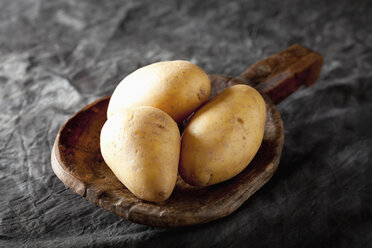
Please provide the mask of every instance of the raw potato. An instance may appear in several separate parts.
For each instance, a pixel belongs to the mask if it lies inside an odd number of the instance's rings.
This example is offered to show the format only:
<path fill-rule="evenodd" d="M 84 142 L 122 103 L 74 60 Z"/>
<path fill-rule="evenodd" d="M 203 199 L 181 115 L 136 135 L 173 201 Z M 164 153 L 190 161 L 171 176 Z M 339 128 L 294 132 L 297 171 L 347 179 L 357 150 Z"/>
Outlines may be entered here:
<path fill-rule="evenodd" d="M 155 63 L 141 68 L 135 71 L 123 79 L 114 92 L 110 101 L 107 113 L 109 118 L 117 112 L 121 112 L 123 108 L 138 106 L 150 106 L 158 108 L 170 115 L 176 122 L 180 122 L 188 116 L 204 102 L 208 99 L 210 92 L 210 82 L 206 73 L 198 66 L 187 61 L 178 60 L 176 61 L 167 61 Z"/>
<path fill-rule="evenodd" d="M 242 171 L 250 162 L 257 152 L 261 144 L 263 137 L 266 118 L 266 110 L 265 103 L 261 95 L 252 87 L 245 85 L 235 85 L 225 90 L 215 97 L 196 112 L 185 129 L 182 136 L 179 173 L 187 183 L 197 186 L 207 186 L 222 182 L 233 177 Z"/>
<path fill-rule="evenodd" d="M 153 202 L 159 202 L 164 201 L 169 198 L 175 186 L 177 175 L 180 147 L 180 134 L 176 123 L 171 117 L 161 110 L 148 106 L 146 107 L 140 107 L 124 109 L 107 120 L 102 129 L 100 139 L 101 152 L 104 159 L 107 164 L 116 176 L 133 194 L 142 199 Z"/>

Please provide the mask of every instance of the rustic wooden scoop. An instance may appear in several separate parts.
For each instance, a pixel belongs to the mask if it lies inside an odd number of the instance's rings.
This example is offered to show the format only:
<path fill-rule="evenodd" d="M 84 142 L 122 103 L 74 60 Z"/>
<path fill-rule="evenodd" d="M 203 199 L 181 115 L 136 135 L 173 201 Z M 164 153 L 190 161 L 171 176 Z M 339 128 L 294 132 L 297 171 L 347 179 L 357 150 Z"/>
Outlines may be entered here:
<path fill-rule="evenodd" d="M 87 106 L 78 112 L 62 126 L 57 136 L 52 150 L 51 161 L 53 170 L 60 180 L 72 190 L 105 209 L 133 222 L 149 225 L 173 227 L 191 225 L 208 222 L 231 214 L 270 179 L 278 167 L 284 140 L 283 125 L 280 114 L 274 104 L 278 103 L 295 91 L 302 85 L 312 85 L 318 78 L 323 60 L 321 55 L 297 44 L 254 64 L 239 76 L 235 78 L 218 75 L 210 75 L 212 87 L 211 97 L 215 95 L 225 88 L 238 83 L 249 84 L 262 92 L 266 102 L 267 110 L 267 117 L 263 142 L 254 159 L 247 168 L 235 177 L 225 182 L 213 186 L 201 188 L 188 185 L 178 176 L 176 187 L 168 200 L 161 203 L 152 203 L 138 199 L 118 180 L 105 163 L 101 155 L 99 143 L 100 131 L 106 119 L 106 112 L 110 97 L 103 98 Z"/>

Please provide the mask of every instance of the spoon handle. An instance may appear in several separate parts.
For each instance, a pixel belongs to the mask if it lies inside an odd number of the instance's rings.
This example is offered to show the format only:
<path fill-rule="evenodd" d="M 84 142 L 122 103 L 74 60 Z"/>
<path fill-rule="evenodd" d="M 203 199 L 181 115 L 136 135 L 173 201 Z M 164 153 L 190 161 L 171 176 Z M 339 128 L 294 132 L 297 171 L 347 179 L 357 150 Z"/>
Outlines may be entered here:
<path fill-rule="evenodd" d="M 323 62 L 323 56 L 299 44 L 295 44 L 280 52 L 275 54 L 274 54 L 252 65 L 236 78 L 241 81 L 252 86 L 261 91 L 270 97 L 274 104 L 277 104 L 294 92 L 302 85 L 310 86 L 315 83 L 319 76 Z M 229 82 L 233 84 L 235 82 Z"/>

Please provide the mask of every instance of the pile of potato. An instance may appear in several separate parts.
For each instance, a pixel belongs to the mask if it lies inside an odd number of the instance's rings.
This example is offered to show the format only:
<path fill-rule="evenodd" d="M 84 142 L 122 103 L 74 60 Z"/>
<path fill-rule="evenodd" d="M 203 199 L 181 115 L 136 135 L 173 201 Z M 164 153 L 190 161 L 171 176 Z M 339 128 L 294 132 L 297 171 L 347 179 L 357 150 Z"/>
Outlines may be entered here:
<path fill-rule="evenodd" d="M 161 202 L 169 198 L 175 186 L 178 172 L 186 183 L 196 186 L 208 186 L 228 180 L 242 171 L 250 162 L 257 152 L 262 142 L 266 117 L 266 110 L 265 103 L 261 95 L 252 87 L 245 85 L 236 85 L 226 89 L 218 95 L 207 102 L 211 88 L 208 76 L 201 68 L 190 62 L 177 60 L 155 63 L 141 68 L 135 71 L 122 80 L 113 93 L 108 108 L 107 115 L 108 119 L 102 128 L 100 140 L 101 152 L 106 163 L 117 177 L 133 194 L 142 199 L 153 202 Z M 194 112 L 181 136 L 177 124 L 183 121 Z"/>

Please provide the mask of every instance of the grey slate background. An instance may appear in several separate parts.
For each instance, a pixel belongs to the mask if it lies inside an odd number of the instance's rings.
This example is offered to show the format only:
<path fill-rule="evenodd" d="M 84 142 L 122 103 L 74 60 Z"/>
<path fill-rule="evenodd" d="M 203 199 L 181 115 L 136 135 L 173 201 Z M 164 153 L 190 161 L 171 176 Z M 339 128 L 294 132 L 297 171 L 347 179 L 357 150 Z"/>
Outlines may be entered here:
<path fill-rule="evenodd" d="M 1 0 L 0 6 L 0 247 L 372 247 L 372 184 L 371 180 L 372 112 L 372 1 L 118 1 L 103 1 Z M 279 105 L 285 125 L 286 140 L 280 167 L 274 178 L 231 216 L 200 226 L 176 229 L 156 228 L 130 223 L 96 206 L 66 188 L 53 173 L 50 163 L 50 151 L 58 129 L 72 114 L 90 102 L 110 94 L 119 80 L 138 67 L 161 60 L 185 59 L 197 63 L 209 73 L 237 75 L 254 62 L 298 42 L 323 54 L 325 61 L 321 77 L 314 87 L 300 90 Z"/>

